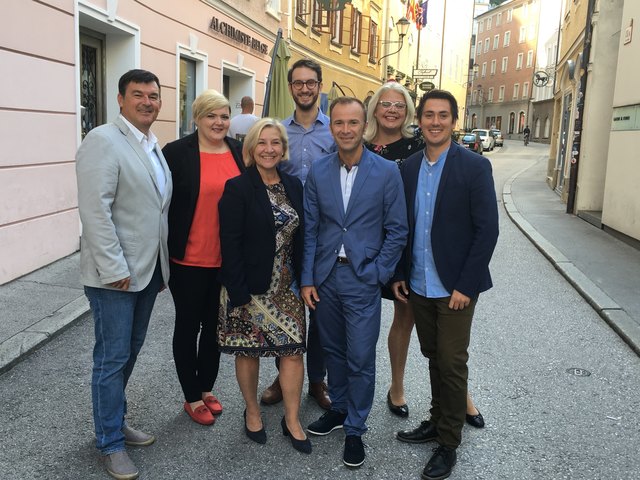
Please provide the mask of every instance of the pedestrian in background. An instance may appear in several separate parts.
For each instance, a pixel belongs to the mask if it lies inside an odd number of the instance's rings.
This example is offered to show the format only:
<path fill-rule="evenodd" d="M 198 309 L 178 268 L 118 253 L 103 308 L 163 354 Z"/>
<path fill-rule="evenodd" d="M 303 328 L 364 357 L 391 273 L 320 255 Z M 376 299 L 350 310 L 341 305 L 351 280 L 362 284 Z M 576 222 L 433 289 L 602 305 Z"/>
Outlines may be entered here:
<path fill-rule="evenodd" d="M 280 359 L 280 383 L 284 401 L 284 415 L 281 422 L 283 435 L 289 436 L 294 449 L 310 454 L 312 447 L 299 421 L 299 412 L 304 374 L 303 354 L 305 350 L 305 310 L 299 295 L 299 280 L 302 251 L 303 210 L 302 203 L 302 185 L 299 179 L 278 170 L 277 166 L 288 158 L 288 141 L 285 129 L 278 121 L 270 118 L 262 118 L 250 129 L 245 139 L 243 150 L 247 171 L 239 177 L 227 181 L 219 206 L 222 255 L 221 277 L 223 285 L 220 310 L 219 343 L 223 352 L 235 355 L 236 377 L 246 405 L 244 413 L 245 433 L 251 440 L 263 444 L 267 439 L 257 396 L 260 357 L 276 357 Z"/>
<path fill-rule="evenodd" d="M 160 83 L 157 76 L 147 70 L 129 70 L 119 80 L 117 98 L 121 113 L 114 121 L 91 130 L 81 144 L 76 157 L 79 214 L 82 222 L 81 253 L 81 277 L 94 319 L 95 343 L 93 352 L 92 397 L 96 444 L 103 456 L 107 472 L 117 479 L 136 479 L 140 473 L 126 453 L 125 445 L 144 446 L 153 444 L 155 437 L 134 429 L 126 423 L 127 405 L 125 389 L 144 341 L 156 296 L 169 279 L 167 239 L 167 217 L 172 191 L 171 175 L 155 136 L 150 130 L 161 108 Z"/>
<path fill-rule="evenodd" d="M 424 140 L 421 131 L 413 128 L 415 108 L 407 90 L 397 82 L 391 80 L 379 88 L 371 98 L 370 107 L 367 113 L 367 128 L 364 135 L 365 145 L 368 149 L 389 160 L 395 161 L 399 168 L 406 158 L 424 148 Z M 410 412 L 405 398 L 404 383 L 404 375 L 411 335 L 414 325 L 413 313 L 409 304 L 396 300 L 389 286 L 383 286 L 382 297 L 394 301 L 394 317 L 388 336 L 388 348 L 391 367 L 391 385 L 387 395 L 387 404 L 390 411 L 401 417 L 407 417 Z M 471 397 L 467 395 L 466 422 L 477 428 L 484 428 L 484 419 L 473 403 Z"/>
<path fill-rule="evenodd" d="M 231 121 L 228 135 L 234 139 L 242 142 L 245 136 L 251 127 L 259 118 L 253 114 L 254 108 L 254 100 L 249 96 L 244 96 L 241 100 L 241 113 L 232 118 Z"/>
<path fill-rule="evenodd" d="M 380 286 L 386 284 L 393 274 L 406 241 L 407 229 L 405 204 L 400 174 L 396 166 L 363 147 L 363 136 L 366 125 L 365 107 L 360 100 L 348 97 L 339 97 L 330 106 L 331 130 L 337 146 L 337 152 L 318 159 L 311 167 L 305 186 L 304 206 L 305 216 L 304 253 L 302 276 L 302 296 L 309 309 L 315 310 L 318 328 L 327 366 L 331 407 L 321 418 L 308 426 L 309 434 L 326 435 L 336 429 L 345 428 L 343 463 L 350 467 L 360 467 L 366 460 L 362 436 L 367 430 L 366 421 L 372 406 L 374 396 L 376 347 L 380 329 L 381 313 Z"/>
<path fill-rule="evenodd" d="M 230 104 L 223 95 L 214 90 L 207 90 L 197 97 L 192 106 L 193 116 L 197 129 L 194 133 L 166 145 L 163 150 L 174 179 L 174 194 L 169 213 L 169 246 L 171 277 L 169 284 L 175 307 L 175 322 L 173 340 L 173 353 L 177 374 L 185 398 L 184 409 L 194 422 L 210 426 L 222 411 L 222 405 L 212 391 L 218 375 L 220 356 L 216 338 L 220 288 L 218 276 L 221 264 L 221 254 L 219 232 L 218 204 L 227 180 L 240 174 L 244 169 L 240 143 L 227 136 L 230 122 Z"/>
<path fill-rule="evenodd" d="M 460 444 L 467 403 L 468 352 L 473 314 L 479 294 L 492 286 L 489 265 L 498 237 L 498 216 L 496 195 L 490 162 L 483 157 L 467 150 L 452 142 L 451 136 L 458 118 L 458 105 L 454 96 L 444 90 L 433 90 L 422 96 L 417 110 L 420 127 L 427 147 L 406 159 L 401 168 L 409 222 L 409 238 L 392 287 L 398 301 L 404 303 L 410 300 L 422 353 L 428 358 L 431 392 L 430 418 L 414 429 L 397 432 L 397 440 L 409 443 L 422 443 L 436 440 L 439 444 L 422 473 L 423 480 L 447 479 L 457 459 L 456 450 Z"/>
<path fill-rule="evenodd" d="M 289 161 L 281 163 L 281 171 L 297 177 L 304 183 L 313 162 L 335 150 L 335 144 L 329 128 L 329 119 L 320 109 L 318 105 L 319 94 L 322 89 L 322 69 L 318 63 L 309 59 L 302 59 L 292 65 L 288 73 L 289 91 L 295 103 L 295 109 L 292 115 L 283 121 L 289 140 Z M 318 334 L 315 313 L 310 311 L 307 345 L 307 362 L 308 394 L 313 397 L 321 408 L 327 410 L 332 406 L 325 381 L 326 371 L 323 353 Z M 274 404 L 283 400 L 278 376 L 273 383 L 262 393 L 261 402 L 265 404 Z"/>

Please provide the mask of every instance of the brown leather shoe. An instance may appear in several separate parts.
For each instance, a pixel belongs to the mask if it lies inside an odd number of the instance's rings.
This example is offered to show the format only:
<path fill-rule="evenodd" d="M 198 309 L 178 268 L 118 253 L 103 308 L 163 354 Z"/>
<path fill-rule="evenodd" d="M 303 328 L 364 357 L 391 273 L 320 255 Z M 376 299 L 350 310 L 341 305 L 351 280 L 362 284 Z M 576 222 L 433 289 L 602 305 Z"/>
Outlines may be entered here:
<path fill-rule="evenodd" d="M 313 382 L 309 384 L 308 394 L 314 398 L 319 406 L 323 409 L 327 410 L 331 410 L 331 402 L 330 398 L 328 394 L 328 389 L 326 384 L 323 380 L 322 382 Z"/>
<path fill-rule="evenodd" d="M 279 376 L 276 376 L 274 381 L 262 394 L 261 399 L 261 403 L 268 405 L 276 404 L 282 401 L 283 397 L 281 387 L 279 381 Z"/>

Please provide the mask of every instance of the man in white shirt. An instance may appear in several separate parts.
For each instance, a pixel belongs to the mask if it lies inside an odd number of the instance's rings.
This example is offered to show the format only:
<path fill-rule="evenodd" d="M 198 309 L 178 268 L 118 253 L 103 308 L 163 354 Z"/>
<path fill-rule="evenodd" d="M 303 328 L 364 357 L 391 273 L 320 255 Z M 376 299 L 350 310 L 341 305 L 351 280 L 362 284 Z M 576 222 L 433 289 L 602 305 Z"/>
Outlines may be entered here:
<path fill-rule="evenodd" d="M 157 118 L 161 105 L 159 80 L 153 73 L 143 70 L 131 70 L 120 78 L 118 99 L 120 114 L 114 122 L 97 127 L 88 133 L 77 152 L 76 163 L 79 214 L 82 222 L 81 255 L 81 280 L 90 303 L 95 325 L 95 346 L 93 352 L 92 398 L 97 447 L 104 457 L 104 462 L 109 475 L 119 479 L 135 479 L 140 474 L 125 450 L 125 445 L 146 446 L 154 442 L 155 437 L 129 427 L 124 420 L 127 410 L 125 389 L 139 352 L 144 342 L 151 313 L 157 294 L 168 283 L 169 273 L 167 238 L 167 218 L 172 189 L 171 173 L 150 127 Z"/>
<path fill-rule="evenodd" d="M 244 96 L 241 100 L 241 114 L 238 115 L 232 118 L 228 132 L 228 136 L 240 141 L 242 141 L 249 130 L 259 118 L 253 114 L 254 106 L 254 102 L 252 98 L 248 96 Z"/>

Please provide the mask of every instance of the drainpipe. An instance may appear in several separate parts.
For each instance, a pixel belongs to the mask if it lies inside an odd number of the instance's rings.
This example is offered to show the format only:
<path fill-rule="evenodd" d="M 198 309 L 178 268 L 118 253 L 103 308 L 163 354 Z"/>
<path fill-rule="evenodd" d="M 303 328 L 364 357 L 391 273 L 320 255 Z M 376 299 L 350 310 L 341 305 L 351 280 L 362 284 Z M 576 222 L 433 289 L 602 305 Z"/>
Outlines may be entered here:
<path fill-rule="evenodd" d="M 574 213 L 578 174 L 581 145 L 581 137 L 583 126 L 584 103 L 586 94 L 587 80 L 593 29 L 592 24 L 592 17 L 595 5 L 595 0 L 589 0 L 585 30 L 585 36 L 582 57 L 581 68 L 584 73 L 581 78 L 579 89 L 577 95 L 577 117 L 574 124 L 574 137 L 572 145 L 571 159 L 569 179 L 569 189 L 567 201 L 566 213 L 572 214 Z"/>

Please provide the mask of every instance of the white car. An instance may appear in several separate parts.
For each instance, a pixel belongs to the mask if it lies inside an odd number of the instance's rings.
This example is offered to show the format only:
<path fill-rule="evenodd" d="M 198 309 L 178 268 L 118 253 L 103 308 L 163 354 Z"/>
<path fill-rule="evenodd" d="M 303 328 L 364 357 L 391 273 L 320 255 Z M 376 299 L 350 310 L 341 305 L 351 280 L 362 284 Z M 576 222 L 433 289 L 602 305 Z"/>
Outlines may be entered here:
<path fill-rule="evenodd" d="M 495 138 L 493 134 L 490 129 L 474 129 L 472 133 L 479 132 L 482 142 L 484 151 L 493 150 L 495 146 Z"/>

